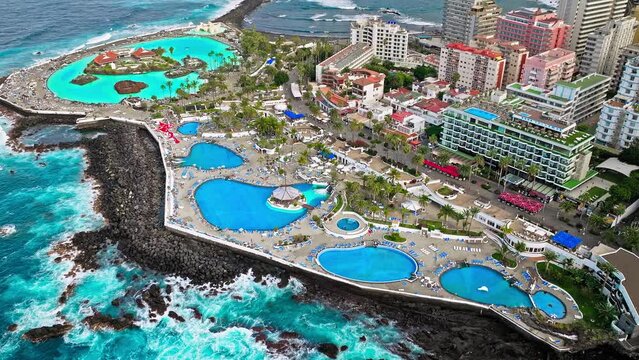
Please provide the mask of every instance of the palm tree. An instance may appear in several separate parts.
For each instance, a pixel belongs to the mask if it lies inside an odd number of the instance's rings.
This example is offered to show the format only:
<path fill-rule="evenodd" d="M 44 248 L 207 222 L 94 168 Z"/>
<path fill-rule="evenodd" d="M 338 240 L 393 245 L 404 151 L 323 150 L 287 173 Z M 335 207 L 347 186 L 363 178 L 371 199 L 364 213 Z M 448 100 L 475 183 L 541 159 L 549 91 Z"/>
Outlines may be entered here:
<path fill-rule="evenodd" d="M 605 220 L 601 215 L 595 214 L 593 213 L 590 217 L 587 224 L 594 230 L 592 231 L 598 231 L 602 229 L 606 224 Z"/>
<path fill-rule="evenodd" d="M 163 93 L 166 91 L 166 85 L 162 84 L 160 87 Z"/>
<path fill-rule="evenodd" d="M 574 260 L 571 258 L 567 258 L 563 259 L 562 263 L 565 269 L 571 269 L 574 264 Z"/>
<path fill-rule="evenodd" d="M 528 166 L 527 171 L 528 174 L 531 179 L 532 183 L 531 189 L 534 189 L 536 183 L 536 179 L 539 174 L 540 170 L 540 169 L 539 165 L 535 164 L 530 164 L 532 165 Z"/>
<path fill-rule="evenodd" d="M 453 210 L 453 213 L 451 214 L 452 218 L 456 221 L 456 225 L 455 229 L 458 230 L 459 226 L 458 226 L 460 221 L 463 220 L 464 220 L 464 214 Z"/>
<path fill-rule="evenodd" d="M 169 101 L 171 101 L 172 97 L 172 90 L 173 82 L 169 80 L 169 81 L 166 82 L 166 87 L 168 88 L 169 94 Z"/>
<path fill-rule="evenodd" d="M 478 154 L 474 157 L 474 161 L 478 169 L 482 169 L 485 165 L 485 161 L 484 157 Z"/>
<path fill-rule="evenodd" d="M 507 171 L 509 167 L 512 163 L 512 158 L 508 156 L 504 156 L 506 157 L 502 157 L 499 161 L 499 166 L 500 170 L 498 182 L 502 179 L 502 175 L 505 169 Z M 505 191 L 506 184 L 504 181 L 504 189 Z"/>
<path fill-rule="evenodd" d="M 421 165 L 423 165 L 424 157 L 422 154 L 418 153 L 414 155 L 411 160 L 411 163 L 417 167 L 418 167 Z"/>
<path fill-rule="evenodd" d="M 437 156 L 438 160 L 440 163 L 440 165 L 445 166 L 449 163 L 451 158 L 451 154 L 449 152 L 445 151 L 440 151 L 439 155 Z"/>
<path fill-rule="evenodd" d="M 437 135 L 433 134 L 428 137 L 429 144 L 430 143 L 434 145 L 435 145 L 439 142 L 438 141 Z"/>
<path fill-rule="evenodd" d="M 564 201 L 559 205 L 559 209 L 560 209 L 557 213 L 557 218 L 559 218 L 559 214 L 562 212 L 566 214 L 576 208 L 576 206 L 573 202 L 569 201 Z"/>
<path fill-rule="evenodd" d="M 459 172 L 462 177 L 470 181 L 472 174 L 472 169 L 470 165 L 466 164 L 461 164 L 459 167 Z"/>
<path fill-rule="evenodd" d="M 425 207 L 429 202 L 430 204 L 430 198 L 428 195 L 424 194 L 418 198 L 419 205 L 423 207 Z"/>
<path fill-rule="evenodd" d="M 515 243 L 514 247 L 516 251 L 521 253 L 526 251 L 526 247 L 525 243 L 520 241 L 520 242 Z"/>
<path fill-rule="evenodd" d="M 617 271 L 617 270 L 613 265 L 608 262 L 599 262 L 598 264 L 597 262 L 597 267 L 606 275 L 605 279 L 606 283 Z"/>
<path fill-rule="evenodd" d="M 598 320 L 601 324 L 609 325 L 613 321 L 617 315 L 617 310 L 607 301 L 602 301 L 595 306 L 596 312 L 596 316 Z"/>
<path fill-rule="evenodd" d="M 438 219 L 443 217 L 443 220 L 444 226 L 449 216 L 456 212 L 454 209 L 450 204 L 447 204 L 440 208 L 440 210 L 437 215 Z"/>
<path fill-rule="evenodd" d="M 549 250 L 545 250 L 543 254 L 544 255 L 546 259 L 546 263 L 545 270 L 548 271 L 548 269 L 550 262 L 557 260 L 558 256 L 555 252 Z"/>
<path fill-rule="evenodd" d="M 399 178 L 400 178 L 401 174 L 398 169 L 394 168 L 393 168 L 389 171 L 388 175 L 394 185 Z"/>
<path fill-rule="evenodd" d="M 212 58 L 215 54 L 215 51 L 211 50 L 213 51 L 208 52 L 208 54 L 207 54 L 209 58 L 209 67 L 211 71 L 213 68 L 212 62 Z"/>
<path fill-rule="evenodd" d="M 361 123 L 357 121 L 352 121 L 349 123 L 349 127 L 351 131 L 351 140 L 354 144 L 355 138 L 355 136 L 363 129 L 364 125 Z"/>

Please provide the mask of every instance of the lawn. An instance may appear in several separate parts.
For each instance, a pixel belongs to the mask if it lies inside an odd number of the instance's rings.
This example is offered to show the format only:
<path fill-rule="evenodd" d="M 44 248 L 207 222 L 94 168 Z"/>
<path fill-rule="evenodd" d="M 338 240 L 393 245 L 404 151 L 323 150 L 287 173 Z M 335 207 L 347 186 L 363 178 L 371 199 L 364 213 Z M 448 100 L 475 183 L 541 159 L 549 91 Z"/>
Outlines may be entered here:
<path fill-rule="evenodd" d="M 504 259 L 501 254 L 496 252 L 492 254 L 492 257 L 497 260 L 501 262 L 510 268 L 515 268 L 517 265 L 516 261 L 515 261 L 512 259 L 505 257 Z"/>
<path fill-rule="evenodd" d="M 384 239 L 390 241 L 394 242 L 401 243 L 406 241 L 406 238 L 402 236 L 397 232 L 392 232 L 394 233 L 384 235 Z"/>
<path fill-rule="evenodd" d="M 591 203 L 599 199 L 604 196 L 607 192 L 606 190 L 596 186 L 591 188 L 583 195 L 586 201 Z"/>
<path fill-rule="evenodd" d="M 451 196 L 451 195 L 455 194 L 455 191 L 452 189 L 446 186 L 443 186 L 437 190 L 437 193 L 443 196 Z"/>
<path fill-rule="evenodd" d="M 577 303 L 584 316 L 584 323 L 602 328 L 608 328 L 608 324 L 599 324 L 597 318 L 597 312 L 596 307 L 603 297 L 600 293 L 594 293 L 587 288 L 579 285 L 568 271 L 554 264 L 550 264 L 546 272 L 546 262 L 538 262 L 537 269 L 540 275 L 546 280 L 558 286 L 568 292 Z"/>
<path fill-rule="evenodd" d="M 331 214 L 338 213 L 336 212 L 340 211 L 343 205 L 343 200 L 341 194 L 338 194 L 336 198 L 336 204 L 334 208 L 332 209 Z"/>

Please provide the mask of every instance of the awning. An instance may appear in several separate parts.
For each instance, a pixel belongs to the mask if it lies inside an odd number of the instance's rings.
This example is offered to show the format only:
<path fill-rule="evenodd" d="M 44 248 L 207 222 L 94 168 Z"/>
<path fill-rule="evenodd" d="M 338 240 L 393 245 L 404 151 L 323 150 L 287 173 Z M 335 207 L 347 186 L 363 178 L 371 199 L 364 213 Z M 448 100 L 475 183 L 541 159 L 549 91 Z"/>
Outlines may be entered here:
<path fill-rule="evenodd" d="M 415 212 L 421 210 L 422 208 L 417 201 L 411 200 L 407 200 L 409 201 L 406 201 L 401 204 L 403 208 Z"/>
<path fill-rule="evenodd" d="M 509 173 L 502 177 L 503 181 L 507 182 L 514 185 L 520 185 L 526 180 L 516 175 L 512 174 Z"/>
<path fill-rule="evenodd" d="M 305 115 L 300 113 L 296 113 L 290 110 L 286 110 L 283 112 L 289 119 L 293 120 L 297 120 L 303 118 L 304 118 Z"/>
<path fill-rule="evenodd" d="M 575 249 L 582 241 L 581 239 L 575 236 L 563 231 L 556 233 L 552 238 L 553 241 L 558 244 L 570 249 Z"/>

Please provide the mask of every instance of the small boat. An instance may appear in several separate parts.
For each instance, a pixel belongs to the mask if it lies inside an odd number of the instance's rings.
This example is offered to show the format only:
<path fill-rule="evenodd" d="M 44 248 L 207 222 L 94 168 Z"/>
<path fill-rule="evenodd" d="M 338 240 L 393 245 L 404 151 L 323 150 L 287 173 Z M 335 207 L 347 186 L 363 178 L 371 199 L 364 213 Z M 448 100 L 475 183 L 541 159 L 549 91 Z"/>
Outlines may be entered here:
<path fill-rule="evenodd" d="M 388 8 L 382 8 L 378 11 L 380 11 L 380 13 L 389 14 L 398 15 L 396 16 L 401 16 L 401 13 L 397 10 L 390 8 L 386 7 Z"/>
<path fill-rule="evenodd" d="M 477 289 L 479 291 L 488 292 L 489 290 L 487 286 L 482 286 Z"/>
<path fill-rule="evenodd" d="M 43 54 L 42 51 L 37 51 L 33 52 L 33 55 L 42 55 Z"/>

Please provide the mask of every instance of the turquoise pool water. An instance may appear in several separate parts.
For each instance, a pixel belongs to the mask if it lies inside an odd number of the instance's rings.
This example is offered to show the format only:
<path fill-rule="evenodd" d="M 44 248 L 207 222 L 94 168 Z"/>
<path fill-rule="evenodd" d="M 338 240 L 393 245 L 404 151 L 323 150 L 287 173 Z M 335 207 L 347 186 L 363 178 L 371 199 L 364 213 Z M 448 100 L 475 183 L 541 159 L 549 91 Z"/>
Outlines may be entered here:
<path fill-rule="evenodd" d="M 358 220 L 351 218 L 343 218 L 338 221 L 337 222 L 337 227 L 342 230 L 347 231 L 353 231 L 359 228 L 360 224 Z"/>
<path fill-rule="evenodd" d="M 515 287 L 510 286 L 500 273 L 484 266 L 468 266 L 468 267 L 452 269 L 447 271 L 441 275 L 440 280 L 441 286 L 450 293 L 466 299 L 485 304 L 492 304 L 510 307 L 530 307 L 533 305 L 528 294 Z M 477 290 L 484 286 L 488 288 L 488 291 Z"/>
<path fill-rule="evenodd" d="M 321 266 L 328 272 L 347 279 L 356 281 L 372 283 L 382 283 L 398 281 L 410 278 L 417 270 L 418 266 L 414 259 L 402 251 L 386 247 L 368 247 L 329 249 L 324 250 L 319 254 L 317 259 Z"/>
<path fill-rule="evenodd" d="M 259 186 L 227 179 L 215 179 L 207 181 L 197 188 L 195 192 L 195 200 L 205 219 L 210 223 L 222 229 L 240 230 L 238 229 L 263 231 L 280 229 L 297 220 L 307 213 L 305 208 L 293 211 L 277 209 L 269 205 L 267 201 L 275 187 Z M 291 185 L 303 193 L 308 204 L 312 206 L 317 206 L 327 198 L 327 189 L 308 184 Z"/>
<path fill-rule="evenodd" d="M 560 319 L 566 316 L 566 308 L 563 302 L 554 295 L 545 291 L 539 291 L 532 295 L 532 298 L 535 306 L 549 316 Z"/>
<path fill-rule="evenodd" d="M 193 136 L 198 134 L 197 133 L 199 127 L 199 123 L 197 122 L 186 122 L 178 127 L 177 130 L 180 134 L 185 135 L 189 135 Z"/>
<path fill-rule="evenodd" d="M 221 168 L 233 168 L 242 165 L 244 161 L 241 157 L 231 150 L 225 147 L 211 143 L 199 143 L 192 146 L 188 156 L 182 159 L 182 166 L 193 166 L 199 169 L 207 170 Z"/>
<path fill-rule="evenodd" d="M 47 83 L 50 90 L 59 98 L 86 103 L 118 103 L 126 97 L 133 96 L 149 99 L 153 96 L 161 99 L 169 96 L 168 90 L 162 90 L 161 85 L 166 85 L 167 81 L 172 81 L 172 91 L 173 97 L 178 88 L 187 80 L 202 83 L 197 73 L 192 73 L 181 78 L 169 79 L 165 77 L 163 72 L 151 72 L 143 74 L 121 75 L 97 75 L 98 80 L 84 85 L 74 85 L 70 81 L 84 72 L 86 65 L 94 59 L 97 54 L 88 56 L 63 67 L 52 74 Z M 182 37 L 155 40 L 131 45 L 132 48 L 143 47 L 148 50 L 160 47 L 167 49 L 165 55 L 179 61 L 188 55 L 210 63 L 209 68 L 217 66 L 214 60 L 212 63 L 207 54 L 212 51 L 223 54 L 225 60 L 234 56 L 232 51 L 227 50 L 227 45 L 207 37 L 188 36 Z M 137 94 L 123 95 L 117 93 L 114 88 L 115 83 L 123 80 L 131 80 L 144 82 L 149 86 Z M 172 54 L 168 51 L 171 46 L 175 49 Z"/>
<path fill-rule="evenodd" d="M 480 117 L 487 120 L 491 121 L 498 117 L 499 116 L 495 114 L 481 109 L 472 107 L 465 110 L 465 112 L 466 112 L 472 115 Z"/>

